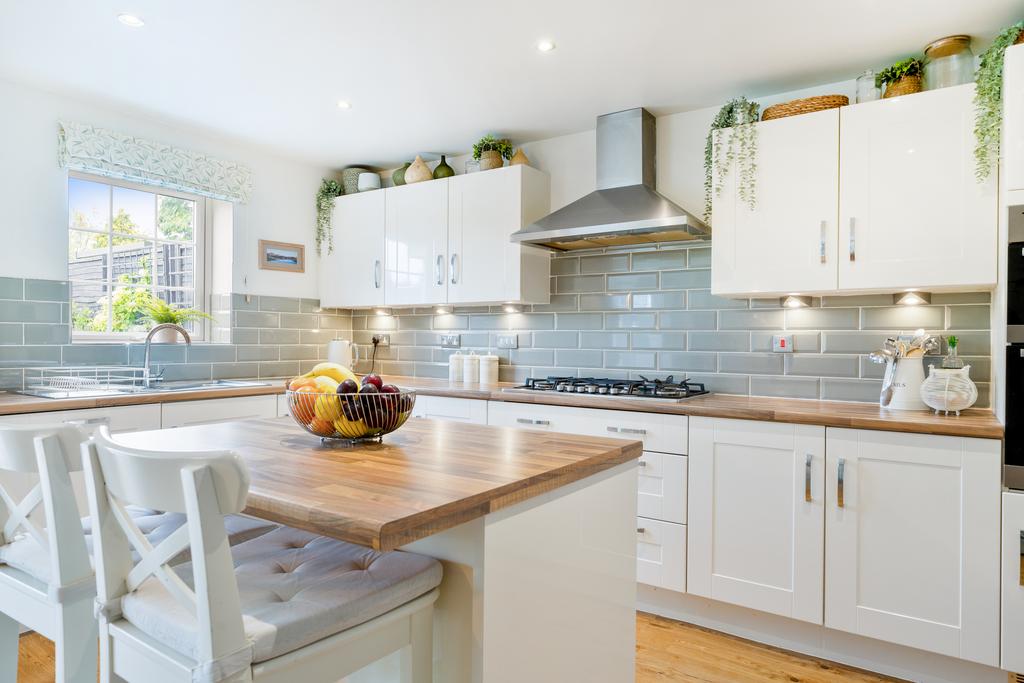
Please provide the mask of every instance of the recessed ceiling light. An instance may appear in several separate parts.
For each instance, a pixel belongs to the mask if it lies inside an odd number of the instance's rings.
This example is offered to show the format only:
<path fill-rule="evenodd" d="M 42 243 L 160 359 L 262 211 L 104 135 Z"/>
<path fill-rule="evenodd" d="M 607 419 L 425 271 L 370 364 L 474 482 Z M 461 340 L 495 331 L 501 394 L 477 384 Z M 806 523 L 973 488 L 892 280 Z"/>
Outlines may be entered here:
<path fill-rule="evenodd" d="M 554 50 L 556 46 L 554 42 L 547 39 L 543 39 L 537 42 L 536 46 L 539 51 L 545 53 Z"/>
<path fill-rule="evenodd" d="M 146 23 L 138 16 L 126 13 L 122 13 L 117 16 L 119 22 L 126 26 L 133 28 L 142 28 Z"/>
<path fill-rule="evenodd" d="M 339 100 L 337 103 L 337 107 L 340 109 L 345 110 L 351 109 L 351 103 L 345 100 Z"/>

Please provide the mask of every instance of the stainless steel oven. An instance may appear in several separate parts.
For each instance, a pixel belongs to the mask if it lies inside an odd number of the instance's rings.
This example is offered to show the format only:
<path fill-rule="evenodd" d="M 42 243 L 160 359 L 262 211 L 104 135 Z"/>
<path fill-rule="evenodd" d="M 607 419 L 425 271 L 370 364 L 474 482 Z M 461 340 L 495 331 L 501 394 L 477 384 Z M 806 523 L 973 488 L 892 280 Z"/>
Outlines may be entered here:
<path fill-rule="evenodd" d="M 1024 490 L 1024 206 L 1009 207 L 1009 241 L 1007 259 L 1007 346 L 1006 351 L 1004 472 L 1006 485 L 1011 488 Z"/>

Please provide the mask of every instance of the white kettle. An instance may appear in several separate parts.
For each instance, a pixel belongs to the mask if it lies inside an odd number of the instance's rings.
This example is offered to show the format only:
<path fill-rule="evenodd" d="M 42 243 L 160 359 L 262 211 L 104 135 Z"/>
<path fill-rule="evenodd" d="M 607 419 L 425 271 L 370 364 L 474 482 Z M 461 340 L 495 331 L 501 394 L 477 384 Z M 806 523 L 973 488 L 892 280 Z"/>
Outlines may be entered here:
<path fill-rule="evenodd" d="M 327 361 L 339 364 L 352 370 L 359 359 L 358 346 L 348 340 L 333 340 L 328 342 L 327 351 Z"/>

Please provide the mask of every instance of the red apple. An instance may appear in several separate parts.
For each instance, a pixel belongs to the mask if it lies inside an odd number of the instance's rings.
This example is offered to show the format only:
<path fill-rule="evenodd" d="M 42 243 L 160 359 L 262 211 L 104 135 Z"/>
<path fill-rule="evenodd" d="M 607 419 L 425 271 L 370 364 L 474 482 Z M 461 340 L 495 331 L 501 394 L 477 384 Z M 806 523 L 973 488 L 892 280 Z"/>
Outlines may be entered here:
<path fill-rule="evenodd" d="M 381 377 L 374 373 L 372 373 L 367 375 L 362 378 L 362 383 L 364 386 L 369 385 L 373 385 L 376 389 L 380 389 L 383 385 L 383 381 Z"/>

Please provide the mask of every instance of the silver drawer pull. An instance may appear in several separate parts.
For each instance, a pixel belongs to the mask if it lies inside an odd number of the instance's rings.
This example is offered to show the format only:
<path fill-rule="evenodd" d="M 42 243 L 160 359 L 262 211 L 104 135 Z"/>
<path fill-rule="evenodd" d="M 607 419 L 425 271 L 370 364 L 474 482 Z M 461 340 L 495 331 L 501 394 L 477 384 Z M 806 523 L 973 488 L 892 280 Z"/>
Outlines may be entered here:
<path fill-rule="evenodd" d="M 95 418 L 77 419 L 65 420 L 64 424 L 83 426 L 94 425 L 109 425 L 110 421 L 110 417 L 93 417 Z"/>
<path fill-rule="evenodd" d="M 648 466 L 648 463 L 645 461 L 643 460 L 639 460 L 638 463 L 639 467 L 644 467 L 644 468 Z"/>
<path fill-rule="evenodd" d="M 646 529 L 642 527 L 638 527 L 635 531 L 639 534 L 644 534 L 646 531 Z"/>
<path fill-rule="evenodd" d="M 645 429 L 639 429 L 619 427 L 608 426 L 606 431 L 613 433 L 636 434 L 641 435 L 645 435 L 648 431 Z"/>
<path fill-rule="evenodd" d="M 521 424 L 538 425 L 550 425 L 550 422 L 547 420 L 531 419 L 525 418 L 517 418 L 516 422 Z"/>
<path fill-rule="evenodd" d="M 845 466 L 845 459 L 839 457 L 837 467 L 837 506 L 841 508 L 845 507 L 844 494 Z"/>
<path fill-rule="evenodd" d="M 806 454 L 805 467 L 805 502 L 812 502 L 811 479 L 812 481 L 812 467 L 813 457 L 810 453 Z"/>

